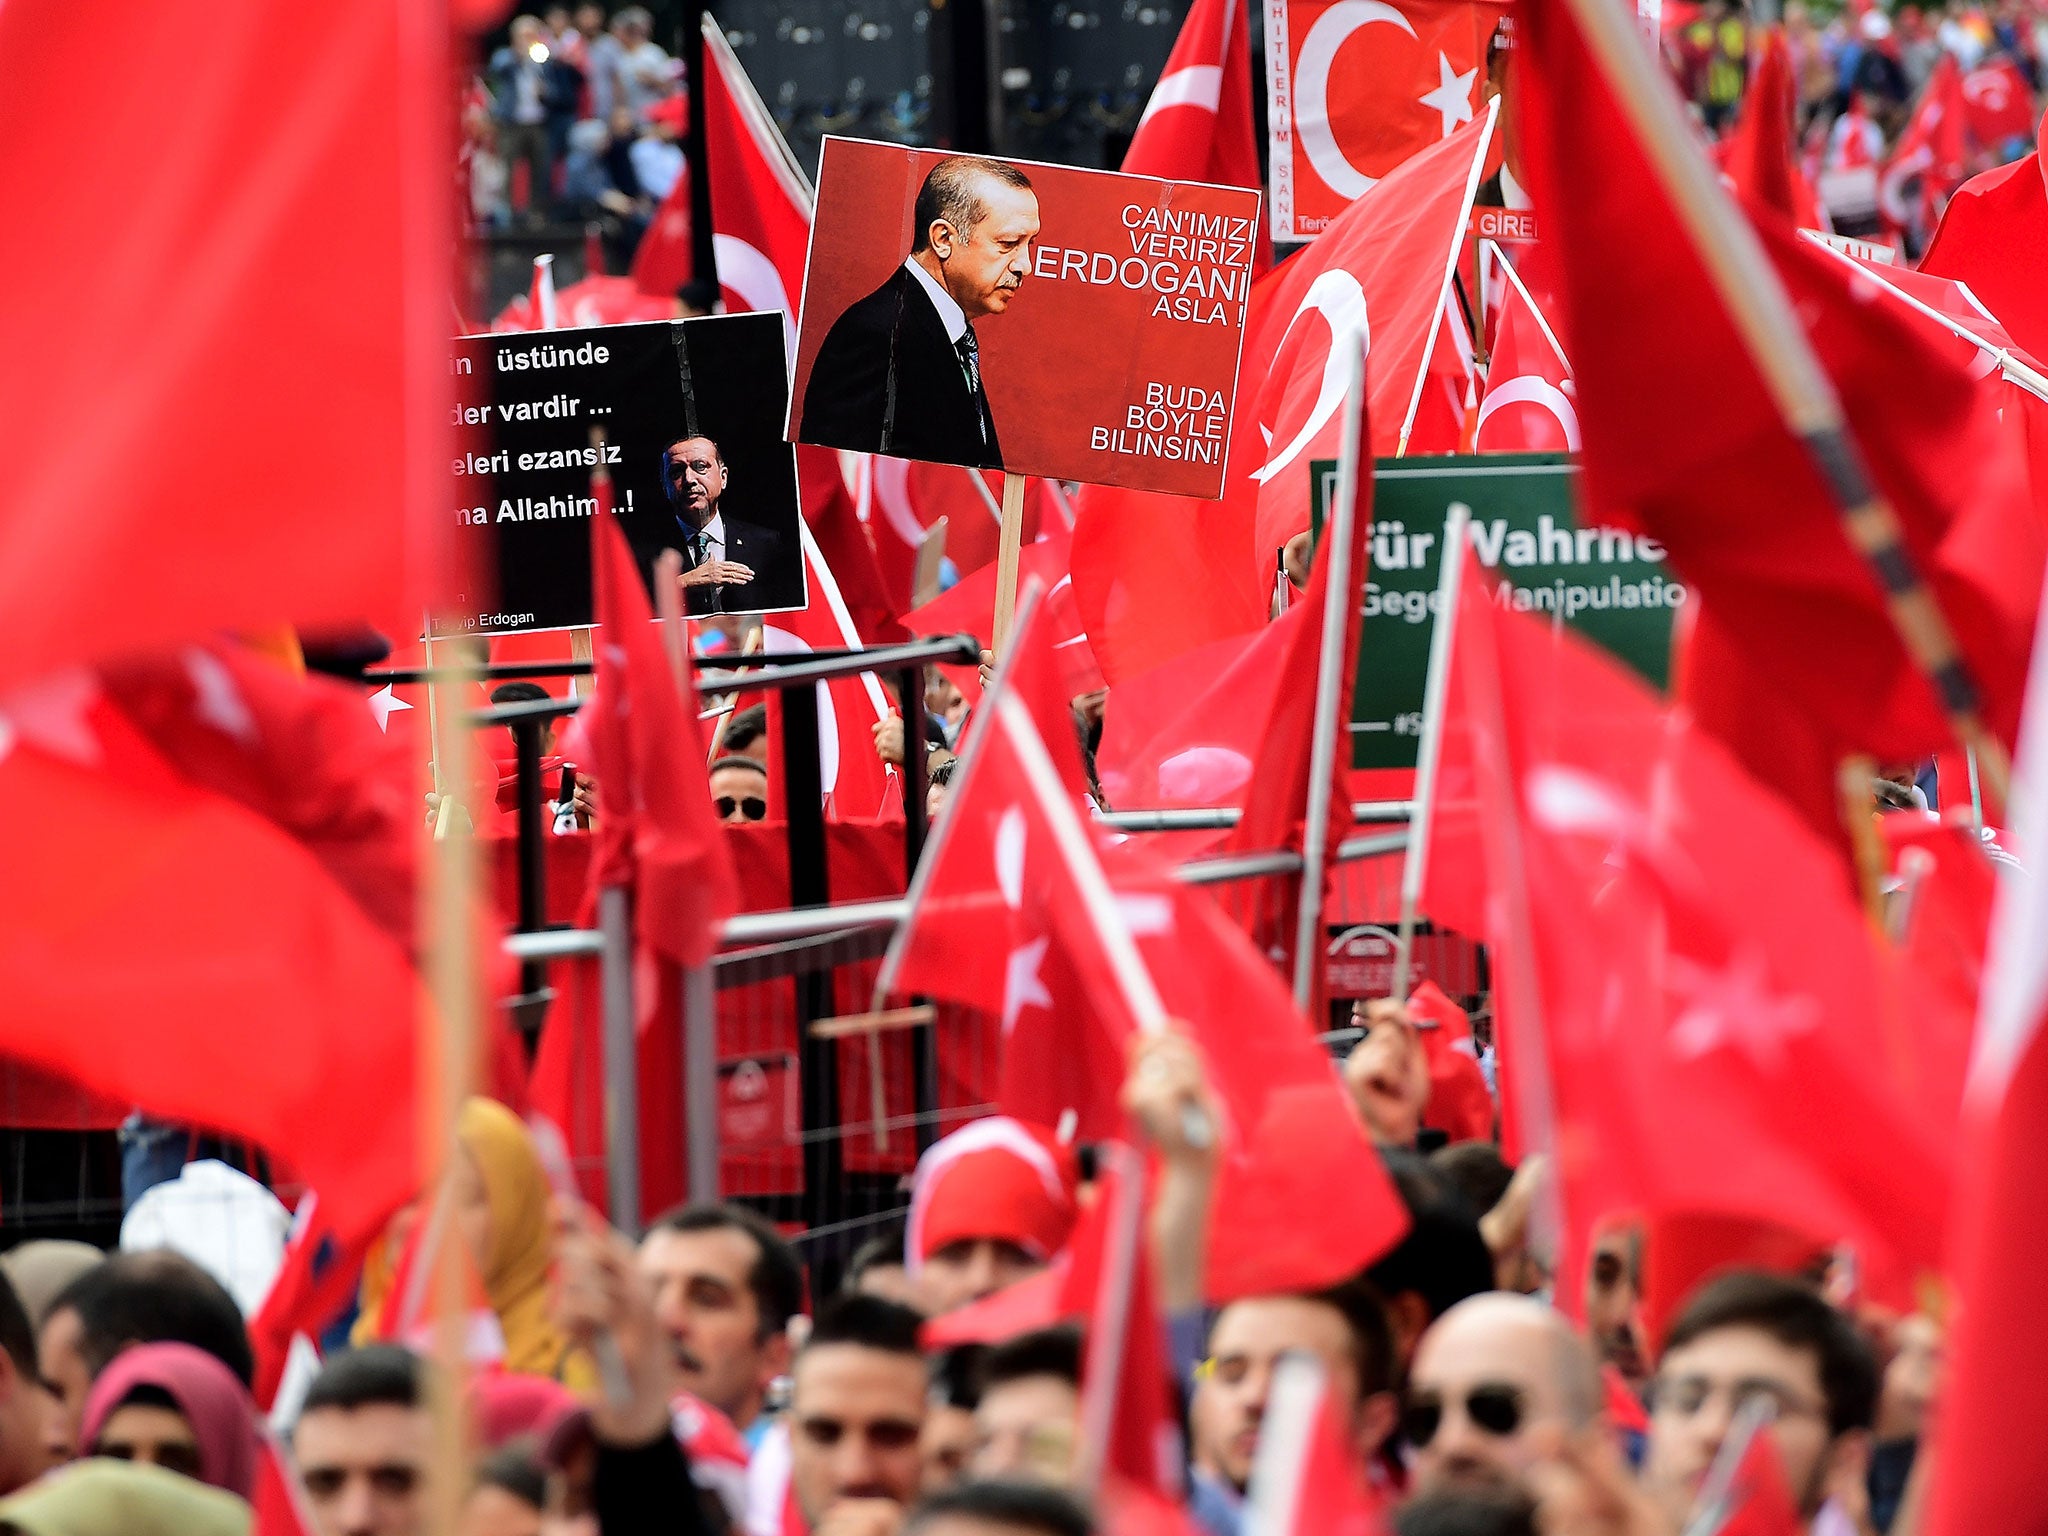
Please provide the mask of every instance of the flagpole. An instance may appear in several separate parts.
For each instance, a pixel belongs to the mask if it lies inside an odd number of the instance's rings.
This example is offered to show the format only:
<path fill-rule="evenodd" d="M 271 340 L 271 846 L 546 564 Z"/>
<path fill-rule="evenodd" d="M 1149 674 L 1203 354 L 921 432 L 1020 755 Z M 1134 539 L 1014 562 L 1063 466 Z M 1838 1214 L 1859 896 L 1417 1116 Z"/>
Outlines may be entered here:
<path fill-rule="evenodd" d="M 1427 378 L 1436 340 L 1455 276 L 1458 256 L 1465 240 L 1471 212 L 1500 107 L 1500 98 L 1496 95 L 1486 106 L 1486 124 L 1476 148 L 1457 225 L 1448 256 L 1420 366 L 1398 437 L 1395 457 L 1404 457 Z"/>
<path fill-rule="evenodd" d="M 1571 365 L 1555 333 L 1519 276 L 1512 261 L 1496 242 L 1490 240 L 1484 243 L 1492 249 L 1494 261 L 1502 270 L 1523 301 L 1560 365 L 1568 374 L 1571 370 Z"/>
<path fill-rule="evenodd" d="M 1301 881 L 1298 901 L 1293 984 L 1294 1004 L 1305 1012 L 1310 1004 L 1316 965 L 1323 948 L 1319 936 L 1329 817 L 1338 744 L 1347 700 L 1342 696 L 1347 659 L 1343 654 L 1359 574 L 1350 569 L 1362 469 L 1366 357 L 1364 344 L 1358 344 L 1352 358 L 1341 430 L 1335 503 L 1322 538 L 1322 558 L 1329 562 L 1326 579 L 1304 824 Z"/>
<path fill-rule="evenodd" d="M 1449 505 L 1442 538 L 1437 609 L 1427 665 L 1414 801 L 1403 860 L 1400 916 L 1391 995 L 1398 1001 L 1406 998 L 1411 969 L 1413 939 L 1422 887 L 1426 878 L 1444 723 L 1447 712 L 1449 671 L 1456 628 L 1455 617 L 1462 584 L 1470 507 L 1460 501 Z"/>
<path fill-rule="evenodd" d="M 1091 1496 L 1099 1491 L 1108 1446 L 1112 1437 L 1128 1331 L 1131 1293 L 1135 1280 L 1144 1213 L 1143 1164 L 1118 1142 L 1101 1143 L 1099 1153 L 1114 1175 L 1117 1206 L 1107 1226 L 1104 1259 L 1087 1336 L 1088 1346 L 1080 1416 L 1081 1434 L 1074 1466 L 1074 1484 L 1078 1491 Z"/>
<path fill-rule="evenodd" d="M 2004 349 L 1993 345 L 1938 309 L 1927 304 L 1830 244 L 1816 232 L 1801 230 L 1801 236 L 1858 275 L 1877 284 L 1909 307 L 1957 337 L 1973 344 L 1992 358 L 2005 377 L 2040 398 L 2048 401 L 2048 378 Z"/>
<path fill-rule="evenodd" d="M 991 647 L 999 656 L 1003 652 L 1014 621 L 1019 561 L 1021 553 L 1021 532 L 1026 478 L 1019 474 L 1005 473 L 999 519 L 1000 525 L 996 588 Z"/>
<path fill-rule="evenodd" d="M 1730 205 L 1667 88 L 1651 67 L 1654 62 L 1610 0 L 1563 0 L 1584 38 L 1590 55 L 1647 155 L 1652 173 L 1668 196 L 1789 432 L 1798 439 L 1839 513 L 1848 542 L 1864 558 L 1886 595 L 1887 610 L 1905 651 L 1935 692 L 1958 743 L 1974 749 L 1995 797 L 2004 800 L 2009 778 L 2009 754 L 1982 719 L 1982 693 L 1906 543 L 1895 512 L 1873 481 L 1835 393 L 1759 240 Z"/>

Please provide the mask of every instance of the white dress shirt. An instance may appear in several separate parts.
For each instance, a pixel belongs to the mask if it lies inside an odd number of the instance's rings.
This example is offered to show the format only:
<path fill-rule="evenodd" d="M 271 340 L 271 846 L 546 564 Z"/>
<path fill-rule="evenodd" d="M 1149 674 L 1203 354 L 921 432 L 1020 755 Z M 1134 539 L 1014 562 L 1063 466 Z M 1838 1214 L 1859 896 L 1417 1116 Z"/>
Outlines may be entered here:
<path fill-rule="evenodd" d="M 968 331 L 968 322 L 963 310 L 946 290 L 914 256 L 906 258 L 904 265 L 923 287 L 932 301 L 946 331 L 949 343 L 956 346 Z"/>

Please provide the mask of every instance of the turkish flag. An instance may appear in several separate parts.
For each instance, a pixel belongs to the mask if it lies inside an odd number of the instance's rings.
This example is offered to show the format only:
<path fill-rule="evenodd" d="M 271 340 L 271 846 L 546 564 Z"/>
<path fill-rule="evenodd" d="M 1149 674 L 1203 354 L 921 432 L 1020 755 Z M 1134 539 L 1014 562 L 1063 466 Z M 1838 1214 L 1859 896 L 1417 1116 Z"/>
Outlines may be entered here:
<path fill-rule="evenodd" d="M 603 796 L 589 878 L 592 891 L 619 886 L 633 891 L 635 937 L 683 966 L 701 965 L 717 946 L 719 925 L 735 910 L 735 878 L 707 787 L 705 748 L 686 662 L 683 678 L 675 677 L 632 552 L 614 518 L 602 514 L 591 520 L 597 615 L 595 690 L 584 711 L 591 769 Z"/>
<path fill-rule="evenodd" d="M 874 739 L 874 725 L 889 718 L 894 706 L 876 674 L 865 673 L 816 685 L 819 717 L 821 783 L 829 818 L 855 820 L 902 815 L 901 790 L 897 772 L 878 757 Z M 806 521 L 799 524 L 809 586 L 808 608 L 765 616 L 764 649 L 770 655 L 797 655 L 815 650 L 866 649 L 838 581 Z M 771 734 L 780 737 L 771 700 Z M 771 788 L 781 776 L 771 774 Z"/>
<path fill-rule="evenodd" d="M 1327 1059 L 1272 967 L 1205 893 L 1176 884 L 1141 849 L 1091 834 L 1077 848 L 1061 832 L 1020 732 L 1034 729 L 1072 816 L 1080 798 L 1080 764 L 1036 606 L 1018 632 L 998 693 L 985 700 L 966 757 L 911 893 L 912 911 L 884 963 L 877 992 L 944 996 L 984 1009 L 1005 1022 L 1000 1106 L 1013 1115 L 1055 1125 L 1071 1109 L 1083 1140 L 1117 1135 L 1124 1124 L 1117 1100 L 1128 1037 L 1151 1022 L 1135 1016 L 1082 886 L 1087 861 L 1097 863 L 1167 1015 L 1181 1021 L 1204 1056 L 1224 1109 L 1217 1203 L 1208 1268 L 1210 1299 L 1319 1287 L 1356 1272 L 1398 1239 L 1406 1218 Z M 1013 679 L 1023 710 L 1003 707 L 999 694 Z"/>
<path fill-rule="evenodd" d="M 1564 9 L 1538 6 L 1526 14 L 1520 42 L 1530 50 L 1528 157 L 1545 223 L 1562 259 L 1562 338 L 1573 365 L 1584 444 L 1582 489 L 1588 518 L 1657 537 L 1715 619 L 1795 708 L 1825 732 L 1835 757 L 1866 750 L 1884 761 L 1910 760 L 1947 744 L 1950 732 L 1935 693 L 1903 649 L 1870 565 L 1851 544 L 1818 468 L 1786 425 L 1679 217 Z M 1855 439 L 1903 527 L 1909 554 L 1945 615 L 1981 688 L 1991 729 L 2011 739 L 2044 557 L 2009 442 L 2002 438 L 1992 401 L 1913 325 L 1858 295 L 1850 274 L 1765 210 L 1751 210 L 1755 231 L 1839 396 Z M 1716 387 L 1679 402 L 1677 381 L 1705 379 Z M 1989 568 L 1973 547 L 2004 546 L 2010 558 Z"/>
<path fill-rule="evenodd" d="M 120 19 L 135 56 L 178 62 L 109 79 L 104 18 L 52 0 L 23 0 L 0 9 L 0 198 L 40 231 L 17 230 L 0 251 L 0 289 L 13 297 L 0 321 L 0 411 L 8 441 L 0 469 L 0 690 L 71 663 L 226 630 L 416 624 L 427 592 L 421 538 L 447 521 L 440 508 L 452 447 L 446 342 L 452 238 L 444 35 L 431 16 L 398 0 L 349 0 L 330 8 L 165 0 Z M 207 35 L 234 37 L 233 48 L 194 46 Z M 348 238 L 335 239 L 335 210 L 348 209 Z"/>
<path fill-rule="evenodd" d="M 1749 78 L 1735 125 L 1720 147 L 1723 178 L 1739 198 L 1775 211 L 1802 228 L 1821 229 L 1821 213 L 1814 191 L 1799 169 L 1794 126 L 1798 96 L 1783 27 L 1770 24 L 1755 41 Z"/>
<path fill-rule="evenodd" d="M 1444 1131 L 1452 1142 L 1492 1138 L 1496 1108 L 1479 1063 L 1468 1017 L 1434 982 L 1426 980 L 1414 988 L 1407 1000 L 1408 1011 L 1416 1024 L 1427 1058 L 1431 1089 L 1423 1124 Z"/>
<path fill-rule="evenodd" d="M 1757 1426 L 1727 1474 L 1726 1482 L 1709 1488 L 1704 1496 L 1711 1498 L 1710 1516 L 1700 1521 L 1700 1528 L 1713 1531 L 1716 1536 L 1800 1536 L 1810 1528 L 1798 1512 L 1771 1427 Z M 1709 1485 L 1717 1485 L 1719 1480 L 1710 1472 Z"/>
<path fill-rule="evenodd" d="M 1935 1440 L 1928 1529 L 1932 1536 L 1954 1536 L 2012 1525 L 2012 1511 L 2048 1509 L 2048 1462 L 2031 1452 L 2042 1427 L 2043 1412 L 2032 1387 L 2048 1369 L 2048 1326 L 2029 1276 L 2048 1247 L 2048 1169 L 2037 1152 L 2048 1132 L 2048 1043 L 2041 1028 L 2048 1001 L 2048 893 L 2036 879 L 2008 878 L 1998 888 L 1977 1030 L 1966 1088 L 1962 1164 L 1976 1171 L 1962 1186 L 1949 1267 L 1957 1301 Z M 2037 644 L 2013 793 L 2014 822 L 2028 830 L 2016 852 L 2031 865 L 2037 863 L 2048 746 L 2048 672 Z"/>
<path fill-rule="evenodd" d="M 812 210 L 812 192 L 722 32 L 707 15 L 703 22 L 705 145 L 718 279 L 729 309 L 736 311 L 783 311 L 789 356 L 794 362 L 796 298 L 801 292 Z"/>
<path fill-rule="evenodd" d="M 1950 200 L 1934 239 L 1920 262 L 1920 270 L 1963 281 L 2031 355 L 2048 357 L 2048 182 L 2044 182 L 2044 160 L 2038 151 L 1965 181 Z"/>
<path fill-rule="evenodd" d="M 676 291 L 695 276 L 695 249 L 691 214 L 693 194 L 687 165 L 661 201 L 635 249 L 628 279 L 639 293 L 663 302 L 671 314 Z"/>
<path fill-rule="evenodd" d="M 319 1528 L 313 1514 L 306 1506 L 305 1495 L 289 1456 L 266 1429 L 261 1436 L 255 1486 L 250 1494 L 252 1536 L 315 1536 Z"/>
<path fill-rule="evenodd" d="M 1120 166 L 1121 172 L 1261 190 L 1263 182 L 1255 138 L 1248 28 L 1243 6 L 1232 0 L 1193 0 Z M 1271 239 L 1262 232 L 1254 260 L 1255 276 L 1272 266 Z"/>
<path fill-rule="evenodd" d="M 2006 153 L 2009 142 L 2034 138 L 2036 123 L 2033 88 L 2012 58 L 1997 56 L 1962 76 L 1960 86 L 1966 125 L 1978 144 L 1994 157 Z"/>
<path fill-rule="evenodd" d="M 1042 589 L 1051 646 L 1058 655 L 1064 687 L 1069 698 L 1104 687 L 1075 608 L 1068 569 L 1071 537 L 1064 529 L 1054 529 L 1021 549 L 1017 577 L 1020 590 L 1034 579 Z M 992 631 L 996 577 L 994 566 L 984 566 L 966 576 L 931 601 L 903 615 L 900 623 L 911 633 L 924 636 L 971 634 L 987 649 Z"/>
<path fill-rule="evenodd" d="M 1485 392 L 1480 405 L 1475 447 L 1482 452 L 1577 452 L 1581 443 L 1575 399 L 1576 387 L 1555 331 L 1511 268 L 1506 268 L 1508 279 L 1496 321 Z"/>
<path fill-rule="evenodd" d="M 387 772 L 384 744 L 352 690 L 216 647 L 93 676 L 72 672 L 0 698 L 0 790 L 12 804 L 37 807 L 9 833 L 8 879 L 0 884 L 0 975 L 7 977 L 7 1054 L 159 1115 L 245 1138 L 286 1159 L 318 1190 L 337 1230 L 356 1234 L 376 1227 L 416 1187 L 416 1036 L 426 1005 L 413 964 L 410 849 L 420 816 L 411 774 Z"/>
<path fill-rule="evenodd" d="M 1255 385 L 1255 423 L 1266 452 L 1243 458 L 1234 432 L 1228 496 L 1244 495 L 1247 475 L 1256 485 L 1255 559 L 1268 560 L 1290 537 L 1310 527 L 1310 463 L 1337 458 L 1345 388 L 1355 347 L 1369 343 L 1366 397 L 1369 453 L 1388 456 L 1399 450 L 1439 328 L 1494 121 L 1484 110 L 1456 134 L 1410 158 L 1342 213 L 1313 245 L 1254 286 L 1242 376 Z"/>
<path fill-rule="evenodd" d="M 1709 738 L 1669 713 L 1642 682 L 1574 636 L 1499 607 L 1475 568 L 1460 601 L 1453 670 L 1459 728 L 1445 735 L 1446 754 L 1469 753 L 1480 785 L 1492 928 L 1503 1008 L 1501 1058 L 1511 1083 L 1537 1096 L 1522 1106 L 1527 1145 L 1554 1144 L 1571 1232 L 1582 1237 L 1606 1213 L 1712 1213 L 1770 1221 L 1826 1244 L 1845 1239 L 1904 1271 L 1935 1263 L 1952 1172 L 1952 1126 L 1904 1094 L 1888 1062 L 1907 1045 L 1914 1000 L 1893 987 L 1840 860 Z M 1466 852 L 1439 843 L 1439 858 Z"/>
<path fill-rule="evenodd" d="M 1940 208 L 1965 177 L 1968 151 L 1960 66 L 1953 55 L 1943 52 L 1883 166 L 1879 187 L 1880 206 L 1887 220 L 1895 227 L 1931 231 L 1938 222 Z M 1909 200 L 1906 189 L 1918 179 L 1918 193 Z"/>
<path fill-rule="evenodd" d="M 1062 1311 L 1086 1319 L 1080 1418 L 1084 1431 L 1106 1424 L 1108 1439 L 1099 1449 L 1104 1479 L 1168 1503 L 1180 1500 L 1185 1482 L 1177 1391 L 1166 1333 L 1159 1315 L 1150 1263 L 1143 1160 L 1125 1146 L 1104 1147 L 1102 1188 L 1073 1234 Z"/>
<path fill-rule="evenodd" d="M 1407 159 L 1448 138 L 1483 112 L 1488 45 L 1508 7 L 1488 0 L 1378 0 L 1362 5 L 1336 0 L 1289 0 L 1267 9 L 1267 68 L 1275 83 L 1269 123 L 1274 235 L 1281 240 L 1306 240 L 1325 233 L 1342 210 L 1374 188 Z"/>

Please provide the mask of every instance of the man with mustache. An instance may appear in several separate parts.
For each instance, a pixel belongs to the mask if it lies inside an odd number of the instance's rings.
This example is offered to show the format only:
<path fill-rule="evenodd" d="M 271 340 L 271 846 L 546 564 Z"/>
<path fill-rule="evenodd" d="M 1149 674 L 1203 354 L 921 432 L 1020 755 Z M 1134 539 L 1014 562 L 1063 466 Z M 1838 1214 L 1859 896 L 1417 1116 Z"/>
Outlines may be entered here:
<path fill-rule="evenodd" d="M 640 1271 L 654 1286 L 656 1317 L 673 1351 L 680 1386 L 725 1413 L 752 1448 L 767 1425 L 762 1402 L 771 1383 L 790 1369 L 789 1320 L 802 1309 L 802 1271 L 790 1246 L 769 1223 L 745 1207 L 723 1204 L 691 1206 L 658 1219 L 642 1242 L 639 1254 Z"/>
<path fill-rule="evenodd" d="M 838 448 L 986 468 L 1003 467 L 997 431 L 984 386 L 974 321 L 1005 312 L 1031 269 L 1040 223 L 1038 200 L 1027 177 L 1011 164 L 973 156 L 953 156 L 939 162 L 926 177 L 912 208 L 915 231 L 910 255 L 884 284 L 838 316 L 818 351 L 804 396 L 799 440 Z"/>

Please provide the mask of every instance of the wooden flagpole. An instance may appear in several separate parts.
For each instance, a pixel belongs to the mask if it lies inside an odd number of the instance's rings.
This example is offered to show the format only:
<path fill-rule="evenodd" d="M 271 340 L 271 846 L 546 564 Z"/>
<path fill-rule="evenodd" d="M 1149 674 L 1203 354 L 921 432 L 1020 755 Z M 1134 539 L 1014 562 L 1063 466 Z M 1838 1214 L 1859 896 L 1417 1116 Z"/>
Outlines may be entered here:
<path fill-rule="evenodd" d="M 1865 559 L 1886 595 L 1888 614 L 1908 655 L 1937 694 L 1958 743 L 1974 751 L 1983 777 L 2001 802 L 2007 792 L 2010 764 L 2006 749 L 1983 721 L 1980 689 L 1907 545 L 1896 514 L 1873 481 L 1835 393 L 1762 246 L 1724 194 L 1629 18 L 1608 0 L 1562 0 L 1584 38 L 1589 52 L 1639 141 L 1761 376 L 1788 431 L 1799 440 L 1837 508 L 1848 541 Z"/>
<path fill-rule="evenodd" d="M 1024 500 L 1026 480 L 1023 475 L 1005 473 L 1000 514 L 1000 529 L 995 606 L 991 646 L 998 657 L 1002 655 L 1014 622 Z"/>

